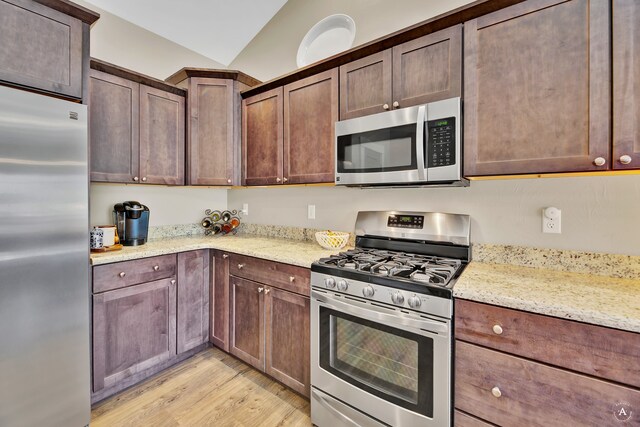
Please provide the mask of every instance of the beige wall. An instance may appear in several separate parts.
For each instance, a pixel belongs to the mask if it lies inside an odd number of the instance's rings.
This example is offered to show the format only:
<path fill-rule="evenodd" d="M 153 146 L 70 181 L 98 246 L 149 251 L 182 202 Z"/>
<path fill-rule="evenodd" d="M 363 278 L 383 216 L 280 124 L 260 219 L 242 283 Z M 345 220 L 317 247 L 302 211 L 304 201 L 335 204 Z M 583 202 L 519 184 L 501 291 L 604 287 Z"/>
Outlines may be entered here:
<path fill-rule="evenodd" d="M 163 79 L 185 66 L 216 68 L 224 68 L 221 64 L 185 48 L 81 0 L 76 2 L 99 12 L 102 17 L 91 27 L 91 55 L 95 57 L 156 78 Z M 226 190 L 210 188 L 104 184 L 92 184 L 90 190 L 90 223 L 94 225 L 111 223 L 111 212 L 115 203 L 130 200 L 137 200 L 150 207 L 150 225 L 161 225 L 195 223 L 201 220 L 207 208 L 226 209 Z"/>
<path fill-rule="evenodd" d="M 289 0 L 283 7 L 256 36 L 229 66 L 230 69 L 238 69 L 261 80 L 266 81 L 287 73 L 297 68 L 296 59 L 298 46 L 309 29 L 316 23 L 325 17 L 337 13 L 344 13 L 352 17 L 356 24 L 356 35 L 354 46 L 373 40 L 471 2 L 467 0 L 321 0 Z"/>
<path fill-rule="evenodd" d="M 183 67 L 226 68 L 222 64 L 179 45 L 81 0 L 73 0 L 79 4 L 100 13 L 101 17 L 91 28 L 91 56 L 163 80 Z M 178 14 L 183 13 L 178 10 Z"/>
<path fill-rule="evenodd" d="M 267 188 L 232 190 L 228 194 L 228 206 L 235 209 L 241 208 L 243 203 L 249 203 L 249 215 L 242 218 L 244 223 L 275 224 L 352 231 L 358 210 L 411 210 L 462 213 L 472 215 L 472 242 L 507 244 L 635 255 L 640 255 L 640 228 L 637 223 L 640 216 L 640 176 L 617 176 L 612 177 L 590 177 L 475 181 L 467 188 L 375 189 L 360 189 L 325 187 Z M 562 210 L 562 234 L 542 234 L 541 229 L 541 209 L 552 205 Z M 307 204 L 316 205 L 316 220 L 307 219 Z"/>

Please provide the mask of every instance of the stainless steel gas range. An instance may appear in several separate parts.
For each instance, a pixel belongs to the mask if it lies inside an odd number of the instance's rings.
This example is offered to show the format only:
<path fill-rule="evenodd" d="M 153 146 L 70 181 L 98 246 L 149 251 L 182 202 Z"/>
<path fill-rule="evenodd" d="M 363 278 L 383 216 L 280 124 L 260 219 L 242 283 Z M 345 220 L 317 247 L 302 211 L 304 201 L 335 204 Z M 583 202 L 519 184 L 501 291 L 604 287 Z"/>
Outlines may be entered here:
<path fill-rule="evenodd" d="M 365 426 L 439 427 L 452 425 L 452 332 L 453 310 L 452 289 L 456 280 L 470 259 L 470 218 L 466 215 L 420 212 L 359 212 L 356 222 L 356 248 L 313 263 L 311 277 L 311 422 L 320 427 L 349 426 Z"/>

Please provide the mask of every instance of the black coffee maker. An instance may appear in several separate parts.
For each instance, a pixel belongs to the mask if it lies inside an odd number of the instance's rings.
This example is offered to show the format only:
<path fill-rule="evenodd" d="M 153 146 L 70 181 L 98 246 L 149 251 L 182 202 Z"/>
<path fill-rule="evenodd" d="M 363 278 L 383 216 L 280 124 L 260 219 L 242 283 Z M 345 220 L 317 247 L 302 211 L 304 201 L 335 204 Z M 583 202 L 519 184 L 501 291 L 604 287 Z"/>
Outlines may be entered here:
<path fill-rule="evenodd" d="M 136 201 L 126 201 L 126 202 L 115 204 L 113 214 L 115 223 L 117 227 L 118 235 L 121 243 L 126 246 L 136 246 L 145 244 L 147 239 L 148 233 L 149 216 L 150 212 L 147 207 Z"/>

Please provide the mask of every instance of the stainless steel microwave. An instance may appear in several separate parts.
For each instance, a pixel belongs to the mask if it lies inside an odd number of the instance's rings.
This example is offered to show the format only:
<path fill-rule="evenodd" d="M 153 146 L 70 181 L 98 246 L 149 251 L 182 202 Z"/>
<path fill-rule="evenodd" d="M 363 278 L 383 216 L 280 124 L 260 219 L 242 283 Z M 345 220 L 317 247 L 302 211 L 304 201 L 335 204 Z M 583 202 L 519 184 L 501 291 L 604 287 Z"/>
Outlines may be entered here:
<path fill-rule="evenodd" d="M 336 185 L 356 186 L 415 186 L 432 185 L 467 186 L 469 181 L 462 177 L 462 161 L 461 102 L 460 98 L 452 98 L 422 105 L 336 122 L 336 168 L 335 181 Z"/>

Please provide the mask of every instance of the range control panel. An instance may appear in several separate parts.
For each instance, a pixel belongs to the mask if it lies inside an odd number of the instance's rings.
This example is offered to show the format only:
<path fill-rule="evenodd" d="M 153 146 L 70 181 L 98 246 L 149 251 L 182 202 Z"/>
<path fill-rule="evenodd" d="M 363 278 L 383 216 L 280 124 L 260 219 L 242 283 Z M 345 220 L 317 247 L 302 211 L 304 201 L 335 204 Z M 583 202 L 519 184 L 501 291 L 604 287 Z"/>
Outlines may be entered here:
<path fill-rule="evenodd" d="M 427 122 L 428 141 L 427 146 L 425 151 L 426 163 L 429 167 L 436 167 L 454 165 L 456 156 L 455 149 L 455 117 L 451 117 L 444 119 L 440 119 Z"/>
<path fill-rule="evenodd" d="M 404 228 L 423 229 L 424 216 L 416 215 L 391 215 L 388 217 L 387 226 L 389 227 Z"/>

